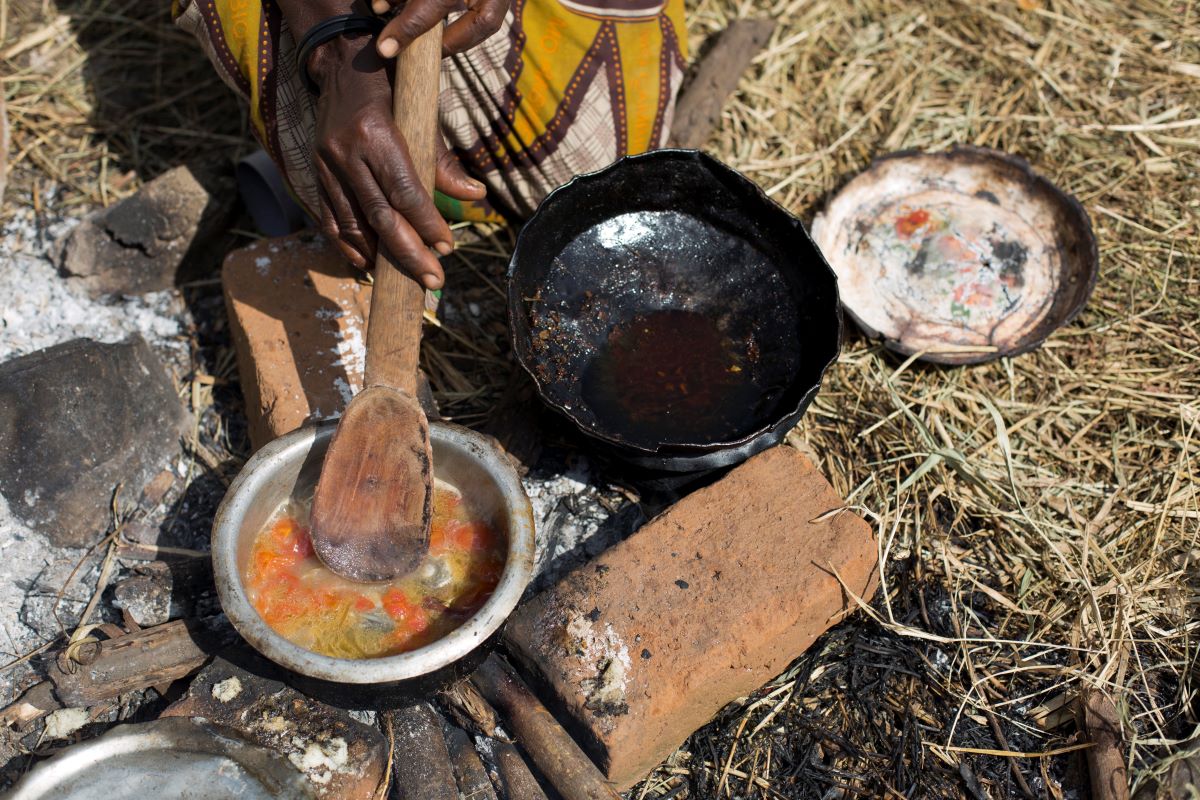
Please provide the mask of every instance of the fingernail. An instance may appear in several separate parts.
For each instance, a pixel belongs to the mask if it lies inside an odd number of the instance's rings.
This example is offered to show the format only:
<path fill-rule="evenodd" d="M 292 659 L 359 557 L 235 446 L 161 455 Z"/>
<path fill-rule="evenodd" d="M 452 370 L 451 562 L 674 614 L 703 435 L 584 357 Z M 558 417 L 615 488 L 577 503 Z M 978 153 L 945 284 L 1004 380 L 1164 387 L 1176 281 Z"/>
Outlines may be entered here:
<path fill-rule="evenodd" d="M 468 178 L 467 180 L 468 184 L 472 189 L 477 190 L 484 190 L 486 189 L 485 185 L 481 182 L 477 180 Z"/>
<path fill-rule="evenodd" d="M 395 56 L 398 51 L 398 45 L 395 39 L 390 38 L 381 40 L 378 46 L 378 52 L 384 57 L 389 58 Z"/>
<path fill-rule="evenodd" d="M 421 281 L 425 288 L 431 290 L 437 290 L 440 286 L 440 282 L 437 277 L 437 276 L 431 273 L 427 273 L 422 276 Z"/>
<path fill-rule="evenodd" d="M 375 0 L 372 5 L 373 11 L 378 14 L 382 14 L 388 10 L 389 6 L 386 0 Z"/>
<path fill-rule="evenodd" d="M 452 244 L 447 242 L 442 241 L 436 243 L 434 246 L 435 251 L 441 255 L 446 256 L 452 253 L 454 248 Z"/>

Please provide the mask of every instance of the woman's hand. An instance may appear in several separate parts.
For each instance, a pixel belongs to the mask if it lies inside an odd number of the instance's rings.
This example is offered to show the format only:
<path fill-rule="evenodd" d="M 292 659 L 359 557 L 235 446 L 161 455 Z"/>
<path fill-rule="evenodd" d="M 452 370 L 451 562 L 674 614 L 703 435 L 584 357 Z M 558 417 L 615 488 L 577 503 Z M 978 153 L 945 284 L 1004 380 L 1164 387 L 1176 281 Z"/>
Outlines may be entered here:
<path fill-rule="evenodd" d="M 378 38 L 378 53 L 385 58 L 392 58 L 424 33 L 443 21 L 451 13 L 465 8 L 465 12 L 446 28 L 443 37 L 443 53 L 449 55 L 464 52 L 481 43 L 500 29 L 509 7 L 509 0 L 420 0 L 372 0 L 372 10 L 380 15 L 401 4 L 403 8 L 387 25 Z"/>
<path fill-rule="evenodd" d="M 372 265 L 380 242 L 397 262 L 428 289 L 440 288 L 444 278 L 439 262 L 429 247 L 444 255 L 452 251 L 452 233 L 419 180 L 404 140 L 392 120 L 392 87 L 383 61 L 375 52 L 368 37 L 341 37 L 319 47 L 310 58 L 309 71 L 321 88 L 317 109 L 316 145 L 314 157 L 321 190 L 320 229 L 336 242 L 353 265 L 368 270 Z M 486 187 L 469 177 L 438 136 L 440 150 L 434 186 L 448 196 L 464 201 L 483 199 Z"/>

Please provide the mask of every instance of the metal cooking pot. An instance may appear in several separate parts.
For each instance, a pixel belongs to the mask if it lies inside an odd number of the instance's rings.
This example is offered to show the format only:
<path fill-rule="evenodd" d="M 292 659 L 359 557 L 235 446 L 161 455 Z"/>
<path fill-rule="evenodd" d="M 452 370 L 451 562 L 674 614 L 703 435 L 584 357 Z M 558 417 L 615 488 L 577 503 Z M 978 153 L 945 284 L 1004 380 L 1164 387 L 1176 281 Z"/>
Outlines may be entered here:
<path fill-rule="evenodd" d="M 837 279 L 799 220 L 735 170 L 698 151 L 662 150 L 623 159 L 600 171 L 578 177 L 549 195 L 520 233 L 509 269 L 509 315 L 515 356 L 533 379 L 543 400 L 575 425 L 599 449 L 640 470 L 686 474 L 728 466 L 781 441 L 808 407 L 839 350 L 841 326 Z"/>
<path fill-rule="evenodd" d="M 504 571 L 492 596 L 474 616 L 441 639 L 413 651 L 375 659 L 343 659 L 317 654 L 299 647 L 274 631 L 251 605 L 241 579 L 256 535 L 289 497 L 311 490 L 319 476 L 321 464 L 337 423 L 331 422 L 290 432 L 264 447 L 247 462 L 230 488 L 216 514 L 211 545 L 216 585 L 225 614 L 250 645 L 290 673 L 289 681 L 302 691 L 346 706 L 381 707 L 400 703 L 465 675 L 485 657 L 507 617 L 517 605 L 532 575 L 535 541 L 531 506 L 517 475 L 507 457 L 489 438 L 459 426 L 432 421 L 430 431 L 436 476 L 464 493 L 497 504 L 509 546 Z"/>

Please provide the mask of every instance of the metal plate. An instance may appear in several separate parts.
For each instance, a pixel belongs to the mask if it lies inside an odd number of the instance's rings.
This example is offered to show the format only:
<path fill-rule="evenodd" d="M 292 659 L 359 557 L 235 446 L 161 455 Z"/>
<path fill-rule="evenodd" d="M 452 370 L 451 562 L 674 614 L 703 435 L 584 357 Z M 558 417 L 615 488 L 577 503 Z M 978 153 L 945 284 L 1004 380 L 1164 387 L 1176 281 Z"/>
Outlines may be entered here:
<path fill-rule="evenodd" d="M 142 724 L 119 726 L 97 739 L 73 746 L 33 768 L 14 788 L 8 800 L 118 800 L 125 798 L 164 800 L 268 800 L 315 798 L 311 786 L 289 762 L 278 754 L 241 740 L 233 733 L 201 721 L 187 718 L 168 718 Z"/>
<path fill-rule="evenodd" d="M 1098 254 L 1090 222 L 1080 204 L 1033 171 L 1024 160 L 988 149 L 961 147 L 938 153 L 902 152 L 880 159 L 836 194 L 813 223 L 812 236 L 837 272 L 843 305 L 869 336 L 882 336 L 890 348 L 934 362 L 952 364 L 977 363 L 1033 350 L 1055 329 L 1073 319 L 1083 308 L 1096 280 Z"/>

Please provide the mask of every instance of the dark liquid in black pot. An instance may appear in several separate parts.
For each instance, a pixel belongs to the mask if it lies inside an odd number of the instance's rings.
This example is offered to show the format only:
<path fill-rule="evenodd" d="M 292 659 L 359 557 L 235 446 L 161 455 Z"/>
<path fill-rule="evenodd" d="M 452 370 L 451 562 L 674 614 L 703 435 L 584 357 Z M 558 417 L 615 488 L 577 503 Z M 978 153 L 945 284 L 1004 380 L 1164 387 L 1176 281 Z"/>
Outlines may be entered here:
<path fill-rule="evenodd" d="M 681 310 L 662 310 L 640 315 L 614 328 L 601 352 L 596 356 L 583 377 L 583 398 L 608 433 L 648 448 L 667 443 L 701 444 L 735 439 L 747 434 L 754 425 L 763 391 L 752 379 L 758 355 L 754 340 L 736 341 L 720 330 L 715 319 L 699 313 Z"/>

